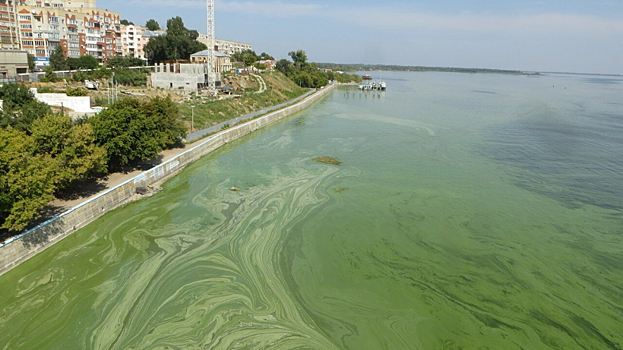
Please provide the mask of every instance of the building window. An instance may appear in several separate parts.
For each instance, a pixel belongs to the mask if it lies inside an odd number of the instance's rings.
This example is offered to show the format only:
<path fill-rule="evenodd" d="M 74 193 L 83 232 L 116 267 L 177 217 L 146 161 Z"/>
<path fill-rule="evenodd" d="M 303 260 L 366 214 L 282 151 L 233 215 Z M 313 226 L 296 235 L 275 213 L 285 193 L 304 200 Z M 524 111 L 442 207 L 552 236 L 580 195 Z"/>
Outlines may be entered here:
<path fill-rule="evenodd" d="M 31 24 L 21 24 L 20 27 L 22 29 L 32 29 L 32 28 Z"/>
<path fill-rule="evenodd" d="M 23 43 L 24 46 L 33 46 L 33 41 L 29 40 L 24 40 Z"/>
<path fill-rule="evenodd" d="M 45 46 L 45 41 L 41 40 L 36 40 L 35 42 L 35 46 Z"/>
<path fill-rule="evenodd" d="M 44 49 L 36 49 L 36 54 L 40 56 L 45 56 L 46 54 Z"/>
<path fill-rule="evenodd" d="M 29 21 L 31 20 L 31 17 L 28 15 L 19 15 L 19 18 L 20 20 Z"/>

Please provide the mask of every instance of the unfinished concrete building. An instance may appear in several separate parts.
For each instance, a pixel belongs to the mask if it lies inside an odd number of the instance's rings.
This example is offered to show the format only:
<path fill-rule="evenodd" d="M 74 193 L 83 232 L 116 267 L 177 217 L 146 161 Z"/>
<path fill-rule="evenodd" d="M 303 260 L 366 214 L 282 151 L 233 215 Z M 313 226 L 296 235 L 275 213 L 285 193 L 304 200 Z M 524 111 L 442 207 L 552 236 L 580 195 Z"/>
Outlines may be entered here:
<path fill-rule="evenodd" d="M 207 64 L 170 63 L 169 63 L 162 63 L 156 66 L 156 71 L 151 74 L 151 86 L 155 88 L 160 88 L 168 90 L 181 90 L 189 92 L 194 92 L 208 87 L 208 68 Z M 216 85 L 220 86 L 220 74 L 216 74 Z"/>

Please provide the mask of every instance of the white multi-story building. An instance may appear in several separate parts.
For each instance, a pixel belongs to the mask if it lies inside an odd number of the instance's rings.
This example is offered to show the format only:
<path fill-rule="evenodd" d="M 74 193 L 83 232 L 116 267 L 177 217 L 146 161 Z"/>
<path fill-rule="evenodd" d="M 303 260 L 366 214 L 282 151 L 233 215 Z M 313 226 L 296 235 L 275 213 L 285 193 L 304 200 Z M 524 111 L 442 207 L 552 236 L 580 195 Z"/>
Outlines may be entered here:
<path fill-rule="evenodd" d="M 148 43 L 150 38 L 166 34 L 166 31 L 149 31 L 146 27 L 131 25 L 121 26 L 121 35 L 122 55 L 125 56 L 137 57 L 143 60 L 148 60 L 145 56 L 144 47 Z"/>
<path fill-rule="evenodd" d="M 215 39 L 215 50 L 230 56 L 235 53 L 241 52 L 245 50 L 252 50 L 252 45 L 250 44 L 219 39 Z M 199 34 L 198 41 L 203 43 L 207 46 L 207 34 Z"/>

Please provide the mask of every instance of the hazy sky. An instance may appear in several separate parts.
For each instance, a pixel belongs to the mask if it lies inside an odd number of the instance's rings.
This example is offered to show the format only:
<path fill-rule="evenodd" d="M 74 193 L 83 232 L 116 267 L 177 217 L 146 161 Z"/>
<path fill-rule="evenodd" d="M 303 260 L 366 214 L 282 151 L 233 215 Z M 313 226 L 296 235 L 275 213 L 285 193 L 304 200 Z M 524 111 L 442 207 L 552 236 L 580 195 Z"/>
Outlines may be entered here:
<path fill-rule="evenodd" d="M 256 53 L 267 52 L 278 58 L 286 58 L 289 51 L 303 48 L 311 61 L 320 62 L 393 64 L 406 65 L 469 67 L 544 71 L 556 71 L 623 74 L 623 0 L 547 0 L 543 1 L 439 0 L 434 1 L 306 0 L 282 1 L 262 0 L 240 1 L 216 0 L 216 38 L 252 43 Z M 206 20 L 205 1 L 187 0 L 97 0 L 98 7 L 120 12 L 122 17 L 143 26 L 147 19 L 154 18 L 165 28 L 167 19 L 180 15 L 188 28 L 205 32 Z"/>

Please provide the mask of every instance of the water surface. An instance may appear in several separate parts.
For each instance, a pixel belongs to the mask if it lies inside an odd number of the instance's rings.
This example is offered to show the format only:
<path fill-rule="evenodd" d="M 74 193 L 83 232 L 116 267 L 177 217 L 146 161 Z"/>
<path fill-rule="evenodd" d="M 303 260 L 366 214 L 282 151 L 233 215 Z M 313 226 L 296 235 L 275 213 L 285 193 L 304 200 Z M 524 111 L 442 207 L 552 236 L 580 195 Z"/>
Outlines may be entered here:
<path fill-rule="evenodd" d="M 623 349 L 623 216 L 623 110 L 619 101 L 623 88 L 618 77 L 601 82 L 583 76 L 557 75 L 536 77 L 437 73 L 383 73 L 390 84 L 387 93 L 363 93 L 343 87 L 304 112 L 233 143 L 199 161 L 165 184 L 165 190 L 153 197 L 113 211 L 0 278 L 0 349 L 556 349 Z M 311 161 L 313 156 L 333 156 L 344 162 L 340 167 Z M 228 191 L 234 185 L 242 191 Z"/>

